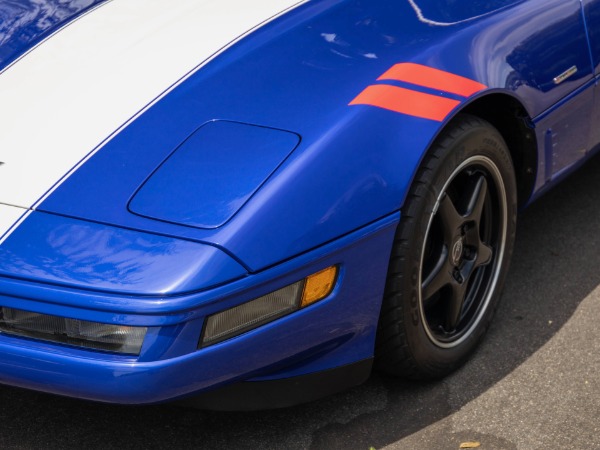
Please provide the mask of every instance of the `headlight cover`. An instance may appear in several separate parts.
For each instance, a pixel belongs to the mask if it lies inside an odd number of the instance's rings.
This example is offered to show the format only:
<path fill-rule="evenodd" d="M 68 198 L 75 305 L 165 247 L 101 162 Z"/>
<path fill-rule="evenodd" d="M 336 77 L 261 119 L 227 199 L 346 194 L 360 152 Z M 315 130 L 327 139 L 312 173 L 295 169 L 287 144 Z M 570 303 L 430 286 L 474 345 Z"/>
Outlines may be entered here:
<path fill-rule="evenodd" d="M 25 337 L 80 347 L 125 354 L 139 355 L 147 331 L 147 327 L 134 327 L 100 323 L 42 314 L 6 307 L 1 307 L 0 332 L 11 335 Z"/>

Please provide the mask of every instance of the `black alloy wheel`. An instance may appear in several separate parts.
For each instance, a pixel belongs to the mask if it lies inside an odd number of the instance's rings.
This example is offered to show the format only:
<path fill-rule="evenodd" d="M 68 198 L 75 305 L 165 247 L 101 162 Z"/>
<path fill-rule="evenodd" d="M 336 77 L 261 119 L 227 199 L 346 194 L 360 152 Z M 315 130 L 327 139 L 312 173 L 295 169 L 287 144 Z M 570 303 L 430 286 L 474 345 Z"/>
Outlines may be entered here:
<path fill-rule="evenodd" d="M 513 246 L 516 221 L 516 183 L 510 153 L 501 135 L 489 123 L 473 116 L 460 115 L 444 130 L 425 158 L 416 176 L 402 211 L 390 262 L 386 291 L 379 323 L 376 347 L 377 366 L 389 373 L 419 379 L 439 378 L 454 370 L 463 363 L 481 339 L 488 327 L 500 296 Z"/>
<path fill-rule="evenodd" d="M 432 342 L 441 347 L 448 347 L 460 344 L 475 328 L 490 300 L 498 278 L 505 246 L 507 226 L 507 207 L 504 187 L 497 167 L 486 157 L 474 155 L 457 168 L 436 203 L 425 238 L 421 268 L 421 294 L 420 303 L 427 333 Z"/>

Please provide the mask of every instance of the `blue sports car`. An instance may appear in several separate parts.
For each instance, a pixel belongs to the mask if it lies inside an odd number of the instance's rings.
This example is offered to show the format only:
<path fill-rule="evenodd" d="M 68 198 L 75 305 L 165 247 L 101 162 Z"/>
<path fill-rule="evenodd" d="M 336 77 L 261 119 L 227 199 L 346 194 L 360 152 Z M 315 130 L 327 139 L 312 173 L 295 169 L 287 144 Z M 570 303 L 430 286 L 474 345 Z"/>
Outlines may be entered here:
<path fill-rule="evenodd" d="M 0 2 L 0 383 L 93 400 L 133 404 L 185 399 L 200 407 L 222 409 L 281 407 L 310 400 L 363 382 L 374 367 L 391 374 L 416 379 L 438 379 L 460 366 L 475 348 L 491 322 L 507 273 L 514 240 L 517 212 L 591 156 L 600 142 L 600 0 L 163 0 L 13 0 Z"/>

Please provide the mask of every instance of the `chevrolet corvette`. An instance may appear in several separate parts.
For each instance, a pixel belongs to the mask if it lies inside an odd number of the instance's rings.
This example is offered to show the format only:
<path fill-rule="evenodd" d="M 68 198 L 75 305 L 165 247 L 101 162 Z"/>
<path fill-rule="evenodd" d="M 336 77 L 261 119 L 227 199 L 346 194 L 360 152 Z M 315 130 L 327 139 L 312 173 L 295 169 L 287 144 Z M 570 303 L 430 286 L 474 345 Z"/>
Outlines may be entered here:
<path fill-rule="evenodd" d="M 515 235 L 517 213 L 592 156 L 600 143 L 600 0 L 254 0 L 12 0 L 0 2 L 0 383 L 84 399 L 125 404 L 144 404 L 182 400 L 207 409 L 248 409 L 279 407 L 305 402 L 362 383 L 374 369 L 410 379 L 437 379 L 457 369 L 472 353 L 490 325 L 506 279 Z"/>

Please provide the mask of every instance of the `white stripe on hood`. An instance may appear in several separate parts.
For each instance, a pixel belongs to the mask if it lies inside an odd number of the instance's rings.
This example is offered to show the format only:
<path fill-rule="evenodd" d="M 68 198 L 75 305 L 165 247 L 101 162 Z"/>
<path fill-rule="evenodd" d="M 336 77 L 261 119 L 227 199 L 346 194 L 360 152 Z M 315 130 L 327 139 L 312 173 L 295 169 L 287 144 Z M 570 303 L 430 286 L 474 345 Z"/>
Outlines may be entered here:
<path fill-rule="evenodd" d="M 298 5 L 298 0 L 255 0 L 248 2 L 236 0 L 117 0 L 107 3 L 70 24 L 37 47 L 0 75 L 0 161 L 5 162 L 0 167 L 0 203 L 29 208 L 35 207 L 60 181 L 77 167 L 118 130 L 216 53 L 252 29 L 288 9 Z M 3 218 L 0 224 L 0 237 L 10 227 Z"/>

